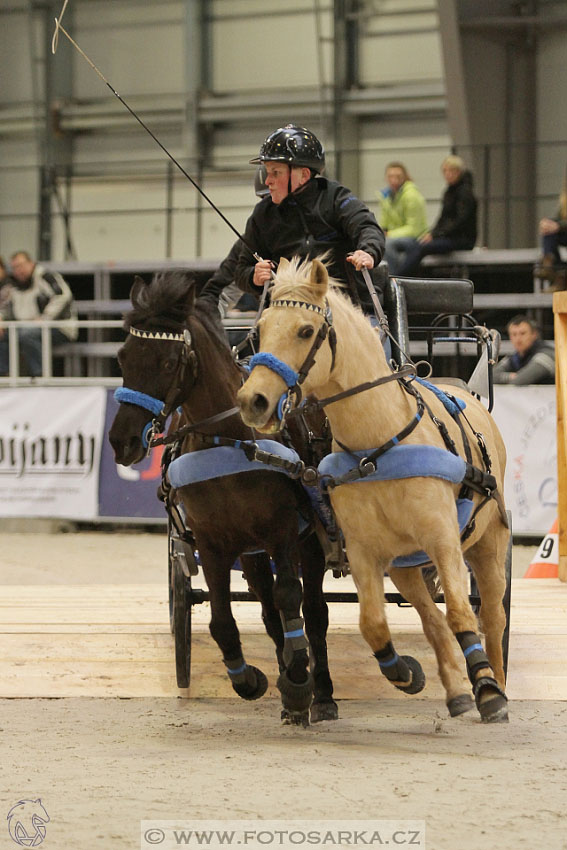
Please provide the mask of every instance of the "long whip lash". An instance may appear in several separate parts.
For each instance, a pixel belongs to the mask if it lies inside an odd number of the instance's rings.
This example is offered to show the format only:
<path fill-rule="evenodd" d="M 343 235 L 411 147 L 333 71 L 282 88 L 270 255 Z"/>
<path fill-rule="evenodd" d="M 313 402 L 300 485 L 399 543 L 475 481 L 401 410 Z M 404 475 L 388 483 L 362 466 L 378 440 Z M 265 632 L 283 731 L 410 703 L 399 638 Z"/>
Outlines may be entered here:
<path fill-rule="evenodd" d="M 257 261 L 263 260 L 253 249 L 228 219 L 182 166 L 160 141 L 152 131 L 114 88 L 94 63 L 74 40 L 62 25 L 61 23 L 69 0 L 65 0 L 59 18 L 55 18 L 55 28 L 52 40 L 52 54 L 56 53 L 60 32 L 64 34 L 68 40 L 115 96 L 150 136 L 211 207 L 246 246 Z"/>

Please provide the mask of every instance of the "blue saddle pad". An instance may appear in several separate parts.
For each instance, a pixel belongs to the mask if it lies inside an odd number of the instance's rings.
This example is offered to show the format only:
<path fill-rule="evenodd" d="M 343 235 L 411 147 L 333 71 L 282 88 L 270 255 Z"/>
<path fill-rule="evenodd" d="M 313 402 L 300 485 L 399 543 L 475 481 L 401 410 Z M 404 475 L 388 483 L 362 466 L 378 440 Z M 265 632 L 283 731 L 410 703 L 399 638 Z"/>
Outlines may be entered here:
<path fill-rule="evenodd" d="M 415 477 L 433 477 L 445 480 L 451 483 L 459 483 L 463 480 L 466 469 L 465 460 L 444 449 L 432 446 L 410 445 L 401 445 L 393 447 L 376 460 L 376 472 L 348 484 L 360 484 L 366 482 L 405 479 Z M 319 465 L 318 470 L 321 476 L 329 476 L 337 479 L 357 466 L 355 457 L 361 459 L 369 456 L 373 449 L 352 452 L 355 458 L 345 452 L 336 452 L 326 456 Z M 431 559 L 423 550 L 406 556 L 400 556 L 393 561 L 394 567 L 409 567 L 427 563 Z M 473 502 L 468 499 L 457 499 L 456 503 L 460 532 L 466 525 L 472 512 Z"/>
<path fill-rule="evenodd" d="M 248 460 L 243 450 L 235 446 L 219 446 L 184 454 L 171 463 L 168 470 L 168 475 L 172 487 L 177 488 L 191 484 L 224 476 L 259 470 L 285 474 L 284 470 L 261 462 Z M 255 443 L 261 449 L 293 462 L 298 462 L 300 458 L 296 452 L 277 442 L 270 440 L 260 440 Z"/>
<path fill-rule="evenodd" d="M 465 460 L 444 449 L 432 446 L 412 445 L 396 445 L 376 460 L 376 471 L 370 475 L 351 483 L 357 484 L 366 482 L 402 479 L 414 477 L 432 477 L 444 479 L 452 483 L 459 483 L 463 480 L 466 469 Z M 347 452 L 334 452 L 324 457 L 318 467 L 319 475 L 338 478 L 357 466 L 357 461 Z M 352 452 L 355 457 L 362 459 L 372 454 L 373 449 Z"/>

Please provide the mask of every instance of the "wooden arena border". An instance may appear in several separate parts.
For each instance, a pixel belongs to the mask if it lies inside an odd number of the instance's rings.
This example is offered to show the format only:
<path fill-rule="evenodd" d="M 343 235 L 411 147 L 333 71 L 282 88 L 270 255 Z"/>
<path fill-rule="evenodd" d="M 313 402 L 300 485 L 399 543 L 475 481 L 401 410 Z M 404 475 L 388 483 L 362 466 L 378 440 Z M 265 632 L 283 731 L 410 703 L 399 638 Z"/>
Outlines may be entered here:
<path fill-rule="evenodd" d="M 556 353 L 557 440 L 558 523 L 558 538 L 559 548 L 558 577 L 563 582 L 567 582 L 567 420 L 567 291 L 553 293 L 554 326 Z"/>

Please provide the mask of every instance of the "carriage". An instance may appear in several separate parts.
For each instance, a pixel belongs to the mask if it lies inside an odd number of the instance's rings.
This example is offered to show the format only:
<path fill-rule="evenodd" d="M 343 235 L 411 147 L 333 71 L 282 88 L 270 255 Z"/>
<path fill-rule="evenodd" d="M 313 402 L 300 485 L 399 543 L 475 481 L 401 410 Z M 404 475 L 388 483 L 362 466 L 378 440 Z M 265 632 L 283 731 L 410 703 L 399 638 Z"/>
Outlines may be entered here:
<path fill-rule="evenodd" d="M 385 284 L 385 304 L 392 341 L 392 358 L 399 371 L 410 364 L 409 349 L 410 339 L 419 336 L 427 346 L 427 359 L 430 363 L 442 344 L 450 343 L 458 352 L 464 344 L 476 346 L 480 362 L 485 364 L 486 371 L 485 380 L 490 411 L 493 402 L 491 367 L 495 357 L 495 336 L 485 328 L 477 325 L 473 318 L 473 287 L 471 281 L 459 280 L 426 280 L 387 278 Z M 175 641 L 177 685 L 182 688 L 189 686 L 191 666 L 191 606 L 210 600 L 210 592 L 192 587 L 192 579 L 198 572 L 200 558 L 196 539 L 184 513 L 183 503 L 170 492 L 163 493 L 168 509 L 168 565 L 170 622 Z M 503 604 L 506 622 L 502 637 L 503 666 L 506 671 L 508 656 L 511 568 L 511 534 L 509 534 L 506 554 Z M 326 564 L 338 578 L 349 569 L 340 537 L 327 555 Z M 469 571 L 469 601 L 477 614 L 481 601 L 474 575 Z M 180 442 L 173 439 L 165 453 L 165 468 L 179 460 Z M 325 601 L 356 601 L 358 595 L 339 591 L 325 594 Z M 386 601 L 401 605 L 409 604 L 400 592 L 386 594 Z M 253 591 L 248 593 L 231 593 L 232 601 L 253 600 L 259 596 Z M 457 697 L 449 707 L 451 714 L 457 714 L 469 707 Z M 464 382 L 454 379 L 442 379 L 445 385 L 449 382 L 462 389 Z M 420 324 L 410 324 L 410 317 L 419 316 Z M 226 471 L 218 470 L 216 474 L 227 480 Z M 423 571 L 430 579 L 432 570 L 426 566 Z M 436 592 L 436 601 L 444 601 L 442 593 Z M 267 560 L 267 556 L 256 553 L 253 557 Z M 295 654 L 305 656 L 296 645 Z M 337 559 L 337 547 L 342 551 Z M 303 480 L 308 479 L 303 469 Z"/>

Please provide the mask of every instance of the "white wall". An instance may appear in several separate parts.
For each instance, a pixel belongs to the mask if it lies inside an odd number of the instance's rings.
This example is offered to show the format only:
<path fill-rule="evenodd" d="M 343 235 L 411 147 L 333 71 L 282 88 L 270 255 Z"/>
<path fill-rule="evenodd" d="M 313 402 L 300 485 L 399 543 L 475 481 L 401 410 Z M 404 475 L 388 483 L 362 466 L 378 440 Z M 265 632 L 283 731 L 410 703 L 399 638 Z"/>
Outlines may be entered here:
<path fill-rule="evenodd" d="M 80 260 L 155 258 L 165 255 L 166 157 L 77 53 L 71 51 L 73 92 L 80 111 L 100 110 L 104 116 L 103 126 L 83 130 L 73 137 L 73 158 L 80 177 L 74 182 L 70 208 L 76 212 L 72 234 Z M 199 173 L 181 123 L 187 68 L 183 0 L 111 0 L 74 0 L 74 32 L 78 42 L 127 102 L 131 103 L 163 142 L 196 179 Z M 228 95 L 273 94 L 273 101 L 332 81 L 332 3 L 320 0 L 321 51 L 318 55 L 313 0 L 294 0 L 291 9 L 260 0 L 213 0 L 207 5 L 212 37 L 211 91 L 220 101 Z M 5 255 L 22 246 L 34 251 L 37 241 L 38 184 L 35 167 L 40 160 L 37 144 L 31 131 L 13 134 L 9 120 L 21 113 L 31 129 L 32 82 L 30 32 L 37 38 L 38 26 L 29 27 L 26 0 L 10 0 L 10 6 L 23 10 L 0 16 L 0 251 Z M 404 9 L 414 9 L 416 14 L 399 15 L 399 0 L 360 5 L 365 14 L 360 21 L 360 77 L 363 90 L 383 91 L 389 86 L 425 83 L 444 85 L 436 0 L 404 0 Z M 383 184 L 384 166 L 392 159 L 403 159 L 428 200 L 428 220 L 435 221 L 443 185 L 438 166 L 452 144 L 443 113 L 409 117 L 386 111 L 358 118 L 360 180 L 359 195 L 377 211 L 376 192 Z M 281 122 L 294 119 L 289 106 L 272 112 L 216 124 L 210 128 L 210 168 L 198 179 L 217 204 L 241 230 L 255 201 L 251 187 L 254 169 L 247 164 L 266 134 Z M 567 114 L 561 105 L 567 86 L 567 53 L 565 31 L 542 31 L 538 56 L 538 115 L 534 119 L 534 138 L 567 140 Z M 200 254 L 220 258 L 231 245 L 235 236 L 213 212 L 206 212 L 199 242 L 196 223 L 197 192 L 180 176 L 174 183 L 173 256 L 188 258 Z M 467 64 L 477 62 L 487 99 L 473 102 L 473 121 L 486 123 L 486 139 L 491 140 L 492 117 L 503 108 L 496 87 L 490 87 L 499 51 L 493 47 L 479 60 L 479 50 L 464 51 Z M 539 206 L 553 212 L 566 157 L 567 144 L 545 149 L 538 162 L 539 191 L 550 194 L 551 211 L 544 198 Z M 54 260 L 63 258 L 64 242 L 61 226 L 55 224 Z M 308 125 L 321 133 L 321 110 L 316 108 Z M 57 63 L 66 47 L 61 36 L 58 54 L 46 60 Z"/>

